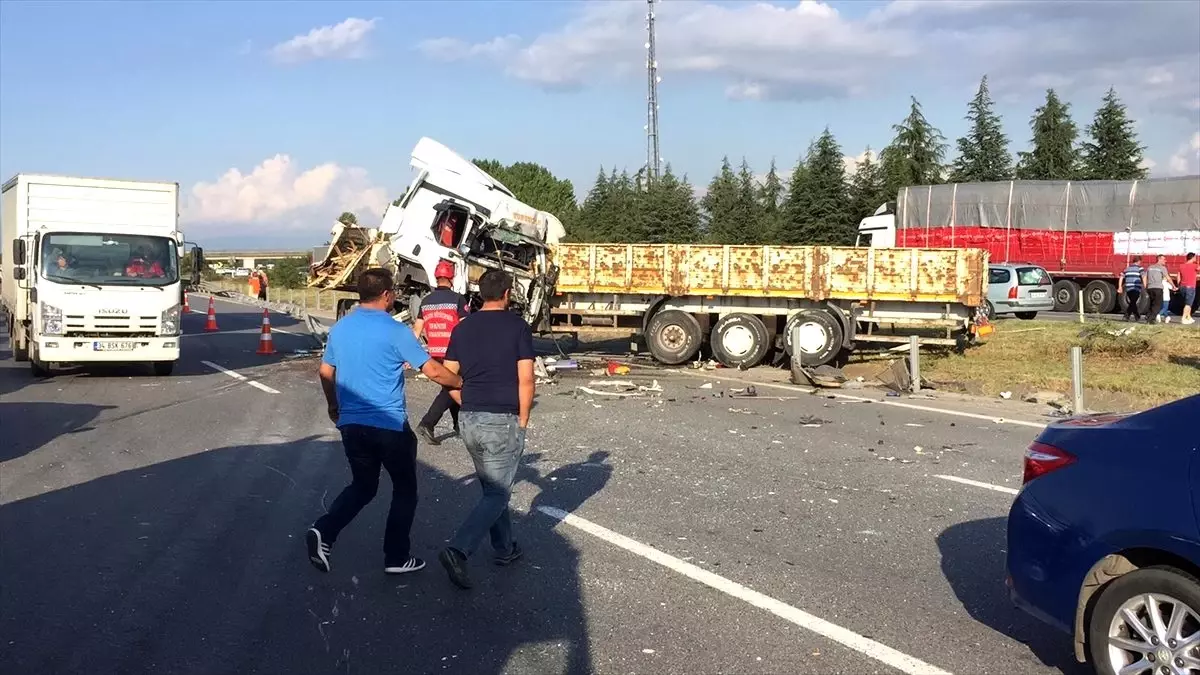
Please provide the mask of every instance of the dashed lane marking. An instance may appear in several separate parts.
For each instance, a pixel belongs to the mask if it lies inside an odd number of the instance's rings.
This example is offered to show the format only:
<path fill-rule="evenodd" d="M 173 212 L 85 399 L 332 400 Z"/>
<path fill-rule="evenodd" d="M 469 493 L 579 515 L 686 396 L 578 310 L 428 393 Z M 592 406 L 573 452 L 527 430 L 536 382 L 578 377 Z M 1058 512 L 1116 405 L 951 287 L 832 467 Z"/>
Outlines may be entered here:
<path fill-rule="evenodd" d="M 1012 488 L 964 478 L 948 475 L 935 475 L 934 477 L 945 480 L 962 484 L 981 488 L 1012 495 L 1018 494 L 1019 490 Z"/>
<path fill-rule="evenodd" d="M 280 392 L 257 381 L 248 378 L 240 373 L 226 368 L 210 361 L 201 361 L 201 363 L 215 370 L 242 382 L 246 382 L 248 385 L 267 393 L 276 394 L 280 394 Z"/>
<path fill-rule="evenodd" d="M 839 643 L 855 651 L 909 675 L 951 675 L 948 671 L 939 668 L 847 629 L 829 622 L 743 585 L 708 571 L 582 518 L 553 507 L 539 506 L 538 510 L 548 516 L 705 585 L 771 613 L 800 627 Z"/>

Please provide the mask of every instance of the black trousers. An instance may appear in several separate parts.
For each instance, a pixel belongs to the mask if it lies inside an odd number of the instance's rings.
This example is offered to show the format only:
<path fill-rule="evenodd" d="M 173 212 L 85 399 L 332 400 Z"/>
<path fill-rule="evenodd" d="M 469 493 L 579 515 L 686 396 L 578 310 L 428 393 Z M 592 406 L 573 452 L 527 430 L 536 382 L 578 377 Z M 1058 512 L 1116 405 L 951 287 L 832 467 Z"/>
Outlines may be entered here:
<path fill-rule="evenodd" d="M 267 301 L 268 297 L 267 296 L 267 290 L 264 288 L 259 291 L 258 295 L 258 299 L 265 301 Z"/>
<path fill-rule="evenodd" d="M 333 544 L 340 533 L 376 495 L 379 483 L 381 466 L 387 471 L 392 483 L 392 499 L 386 523 L 384 542 L 385 566 L 402 565 L 410 556 L 410 533 L 418 500 L 416 470 L 417 437 L 406 424 L 404 431 L 398 431 L 362 425 L 347 425 L 340 428 L 345 452 L 352 475 L 352 481 L 335 499 L 326 514 L 317 520 L 314 525 L 326 542 Z"/>
<path fill-rule="evenodd" d="M 1125 291 L 1126 297 L 1126 308 L 1123 316 L 1127 320 L 1131 318 L 1136 319 L 1140 319 L 1140 314 L 1137 306 L 1141 296 L 1141 289 L 1128 289 Z"/>
<path fill-rule="evenodd" d="M 1152 288 L 1148 289 L 1150 301 L 1148 311 L 1146 316 L 1148 320 L 1153 321 L 1159 314 L 1163 308 L 1164 298 L 1164 292 L 1162 288 Z"/>
<path fill-rule="evenodd" d="M 421 420 L 420 425 L 428 429 L 433 429 L 440 421 L 446 411 L 450 411 L 454 427 L 458 429 L 460 406 L 450 397 L 449 390 L 442 388 Z M 443 363 L 443 358 L 433 357 L 439 363 Z"/>

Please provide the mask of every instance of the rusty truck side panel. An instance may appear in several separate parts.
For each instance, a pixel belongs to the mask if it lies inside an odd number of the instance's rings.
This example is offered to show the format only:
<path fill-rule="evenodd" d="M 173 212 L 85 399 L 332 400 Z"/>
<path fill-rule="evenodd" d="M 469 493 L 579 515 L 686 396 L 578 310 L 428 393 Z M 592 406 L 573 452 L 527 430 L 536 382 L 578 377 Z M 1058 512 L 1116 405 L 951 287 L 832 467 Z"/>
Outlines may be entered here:
<path fill-rule="evenodd" d="M 987 253 L 981 249 L 888 249 L 809 246 L 802 247 L 622 244 L 558 244 L 553 248 L 554 261 L 559 267 L 558 293 L 625 293 L 642 295 L 764 297 L 822 300 L 874 301 L 890 300 L 920 302 L 958 303 L 972 307 L 981 305 L 986 294 Z"/>

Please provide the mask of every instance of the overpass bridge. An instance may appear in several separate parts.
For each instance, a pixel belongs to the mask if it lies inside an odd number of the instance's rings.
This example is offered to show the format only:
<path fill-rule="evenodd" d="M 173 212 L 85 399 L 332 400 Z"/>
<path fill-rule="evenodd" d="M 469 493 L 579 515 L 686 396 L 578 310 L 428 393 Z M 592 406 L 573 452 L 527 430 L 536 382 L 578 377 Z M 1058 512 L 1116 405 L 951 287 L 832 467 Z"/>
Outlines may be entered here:
<path fill-rule="evenodd" d="M 295 249 L 289 250 L 279 249 L 257 250 L 204 250 L 204 257 L 209 263 L 221 261 L 233 267 L 243 267 L 252 269 L 264 261 L 272 262 L 290 258 L 303 258 L 311 260 L 315 250 L 319 250 L 322 256 L 326 250 L 328 246 L 320 246 L 308 249 Z"/>

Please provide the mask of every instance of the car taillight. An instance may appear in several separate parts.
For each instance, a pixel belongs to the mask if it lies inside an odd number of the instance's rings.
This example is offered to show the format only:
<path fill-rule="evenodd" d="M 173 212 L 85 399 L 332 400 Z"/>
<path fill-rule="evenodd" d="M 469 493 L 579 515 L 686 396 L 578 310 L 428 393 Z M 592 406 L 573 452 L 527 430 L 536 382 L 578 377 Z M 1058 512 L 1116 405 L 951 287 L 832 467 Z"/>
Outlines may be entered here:
<path fill-rule="evenodd" d="M 1008 296 L 1009 299 L 1017 299 L 1018 295 L 1018 288 L 1015 286 L 1009 287 Z"/>
<path fill-rule="evenodd" d="M 1035 441 L 1028 448 L 1024 457 L 1023 484 L 1071 464 L 1077 459 L 1069 453 L 1053 446 Z"/>

